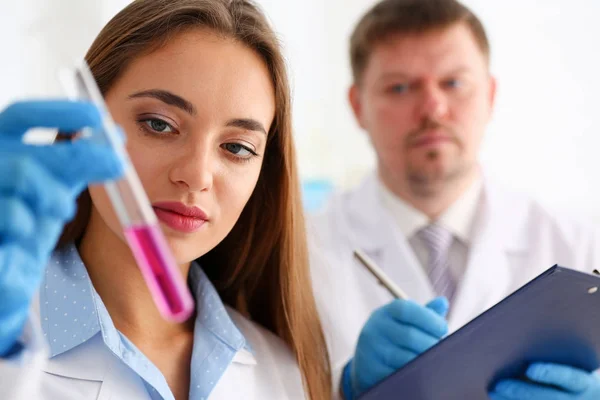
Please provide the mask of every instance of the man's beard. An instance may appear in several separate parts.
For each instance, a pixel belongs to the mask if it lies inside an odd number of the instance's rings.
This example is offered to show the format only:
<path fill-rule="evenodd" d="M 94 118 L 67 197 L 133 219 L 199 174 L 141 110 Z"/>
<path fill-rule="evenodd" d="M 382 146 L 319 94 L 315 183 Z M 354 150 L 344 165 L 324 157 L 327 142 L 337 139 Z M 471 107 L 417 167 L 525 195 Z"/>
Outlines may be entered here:
<path fill-rule="evenodd" d="M 412 192 L 420 197 L 430 197 L 435 195 L 448 186 L 457 182 L 471 171 L 473 166 L 463 162 L 460 159 L 454 160 L 454 164 L 450 166 L 434 166 L 430 168 L 423 168 L 421 164 L 419 167 L 410 165 L 408 167 L 408 181 Z M 425 156 L 429 162 L 434 163 L 442 156 L 440 151 L 435 149 L 428 152 Z"/>
<path fill-rule="evenodd" d="M 467 174 L 471 170 L 471 166 L 464 163 L 459 159 L 452 160 L 454 164 L 448 167 L 439 164 L 438 159 L 444 155 L 437 149 L 433 149 L 425 154 L 426 162 L 434 164 L 430 169 L 421 165 L 415 166 L 409 164 L 407 169 L 408 173 L 408 181 L 412 191 L 417 195 L 421 197 L 430 197 Z M 439 121 L 429 118 L 425 118 L 419 127 L 407 135 L 406 140 L 406 146 L 410 147 L 429 131 L 438 130 L 443 130 L 445 134 L 454 144 L 460 148 L 463 147 L 460 138 L 457 132 L 453 127 Z"/>

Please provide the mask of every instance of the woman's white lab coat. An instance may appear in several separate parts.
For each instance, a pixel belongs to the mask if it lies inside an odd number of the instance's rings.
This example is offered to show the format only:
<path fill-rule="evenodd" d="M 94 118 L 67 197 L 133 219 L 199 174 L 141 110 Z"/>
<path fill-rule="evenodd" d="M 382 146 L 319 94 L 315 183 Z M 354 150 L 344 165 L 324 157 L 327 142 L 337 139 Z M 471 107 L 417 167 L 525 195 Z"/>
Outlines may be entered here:
<path fill-rule="evenodd" d="M 117 359 L 103 343 L 99 335 L 73 350 L 47 360 L 39 327 L 39 316 L 35 310 L 27 329 L 28 336 L 26 340 L 31 345 L 29 350 L 25 352 L 23 360 L 0 361 L 0 398 L 14 400 L 147 400 L 151 399 L 140 377 Z M 231 318 L 252 346 L 253 354 L 243 349 L 238 352 L 210 395 L 209 400 L 250 399 L 305 399 L 301 376 L 297 363 L 291 352 L 279 338 L 228 308 Z"/>
<path fill-rule="evenodd" d="M 330 349 L 334 370 L 338 372 L 352 355 L 361 329 L 373 310 L 391 301 L 391 296 L 353 257 L 353 250 L 360 247 L 412 298 L 422 304 L 432 299 L 434 294 L 426 274 L 416 258 L 407 241 L 399 232 L 380 199 L 375 176 L 371 176 L 353 191 L 334 197 L 324 211 L 313 216 L 309 224 L 311 242 L 312 270 L 316 295 Z M 524 196 L 503 190 L 485 179 L 482 197 L 466 272 L 459 286 L 449 318 L 450 330 L 457 329 L 554 264 L 589 272 L 599 267 L 600 248 L 597 231 L 558 219 L 538 203 Z"/>

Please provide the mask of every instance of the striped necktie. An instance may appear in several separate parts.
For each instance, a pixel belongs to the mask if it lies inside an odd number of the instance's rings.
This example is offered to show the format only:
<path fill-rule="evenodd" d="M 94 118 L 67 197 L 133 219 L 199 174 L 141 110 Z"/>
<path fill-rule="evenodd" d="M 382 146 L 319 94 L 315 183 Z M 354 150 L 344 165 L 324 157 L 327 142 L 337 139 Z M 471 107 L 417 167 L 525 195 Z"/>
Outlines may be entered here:
<path fill-rule="evenodd" d="M 428 253 L 427 274 L 437 296 L 444 296 L 451 302 L 456 292 L 457 284 L 450 270 L 450 265 L 448 256 L 448 252 L 453 239 L 453 236 L 450 231 L 436 224 L 431 224 L 419 231 L 417 235 L 423 242 L 426 245 Z"/>

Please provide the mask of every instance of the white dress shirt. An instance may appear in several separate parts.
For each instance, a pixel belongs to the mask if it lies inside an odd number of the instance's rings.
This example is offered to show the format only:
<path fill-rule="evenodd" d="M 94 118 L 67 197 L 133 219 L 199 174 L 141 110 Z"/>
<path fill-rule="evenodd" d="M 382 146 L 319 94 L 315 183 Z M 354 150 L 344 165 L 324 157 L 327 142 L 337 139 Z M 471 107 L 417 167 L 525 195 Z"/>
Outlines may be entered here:
<path fill-rule="evenodd" d="M 428 263 L 428 251 L 425 243 L 418 237 L 417 233 L 428 225 L 435 222 L 451 232 L 453 237 L 448 256 L 452 275 L 456 282 L 460 282 L 466 269 L 469 253 L 469 248 L 473 239 L 473 228 L 480 201 L 482 189 L 482 181 L 479 177 L 437 220 L 432 221 L 425 214 L 394 194 L 378 179 L 379 190 L 382 201 L 385 206 L 392 215 L 397 226 L 402 234 L 406 237 L 420 264 L 425 270 Z"/>

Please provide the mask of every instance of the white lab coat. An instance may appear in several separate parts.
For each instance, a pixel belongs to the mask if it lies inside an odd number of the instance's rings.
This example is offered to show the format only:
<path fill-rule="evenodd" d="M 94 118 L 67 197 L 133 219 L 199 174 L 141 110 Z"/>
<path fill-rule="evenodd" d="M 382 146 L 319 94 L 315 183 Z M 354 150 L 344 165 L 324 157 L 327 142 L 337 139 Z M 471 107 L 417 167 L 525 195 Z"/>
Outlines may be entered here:
<path fill-rule="evenodd" d="M 34 349 L 32 357 L 19 364 L 0 360 L 0 398 L 14 400 L 151 400 L 141 378 L 116 358 L 105 345 L 99 335 L 74 349 L 48 360 L 43 356 L 38 335 L 31 340 Z M 246 350 L 239 351 L 212 392 L 208 400 L 251 399 L 261 400 L 266 399 L 305 399 L 301 376 L 297 363 L 288 347 L 276 336 L 232 310 L 228 308 L 231 318 L 251 345 L 254 355 Z M 39 333 L 39 315 L 33 315 L 28 325 Z"/>
<path fill-rule="evenodd" d="M 360 331 L 373 310 L 389 302 L 393 298 L 352 256 L 353 249 L 361 248 L 413 299 L 423 304 L 432 299 L 434 294 L 427 277 L 406 239 L 395 225 L 393 218 L 381 203 L 375 174 L 352 191 L 334 196 L 323 211 L 312 216 L 309 222 L 312 270 L 317 301 L 328 340 L 336 381 L 343 366 L 353 354 Z M 506 191 L 484 178 L 483 192 L 478 213 L 467 267 L 457 292 L 449 319 L 451 332 L 460 327 L 554 264 L 590 272 L 599 266 L 600 247 L 596 230 L 557 218 L 538 203 L 522 195 Z"/>

